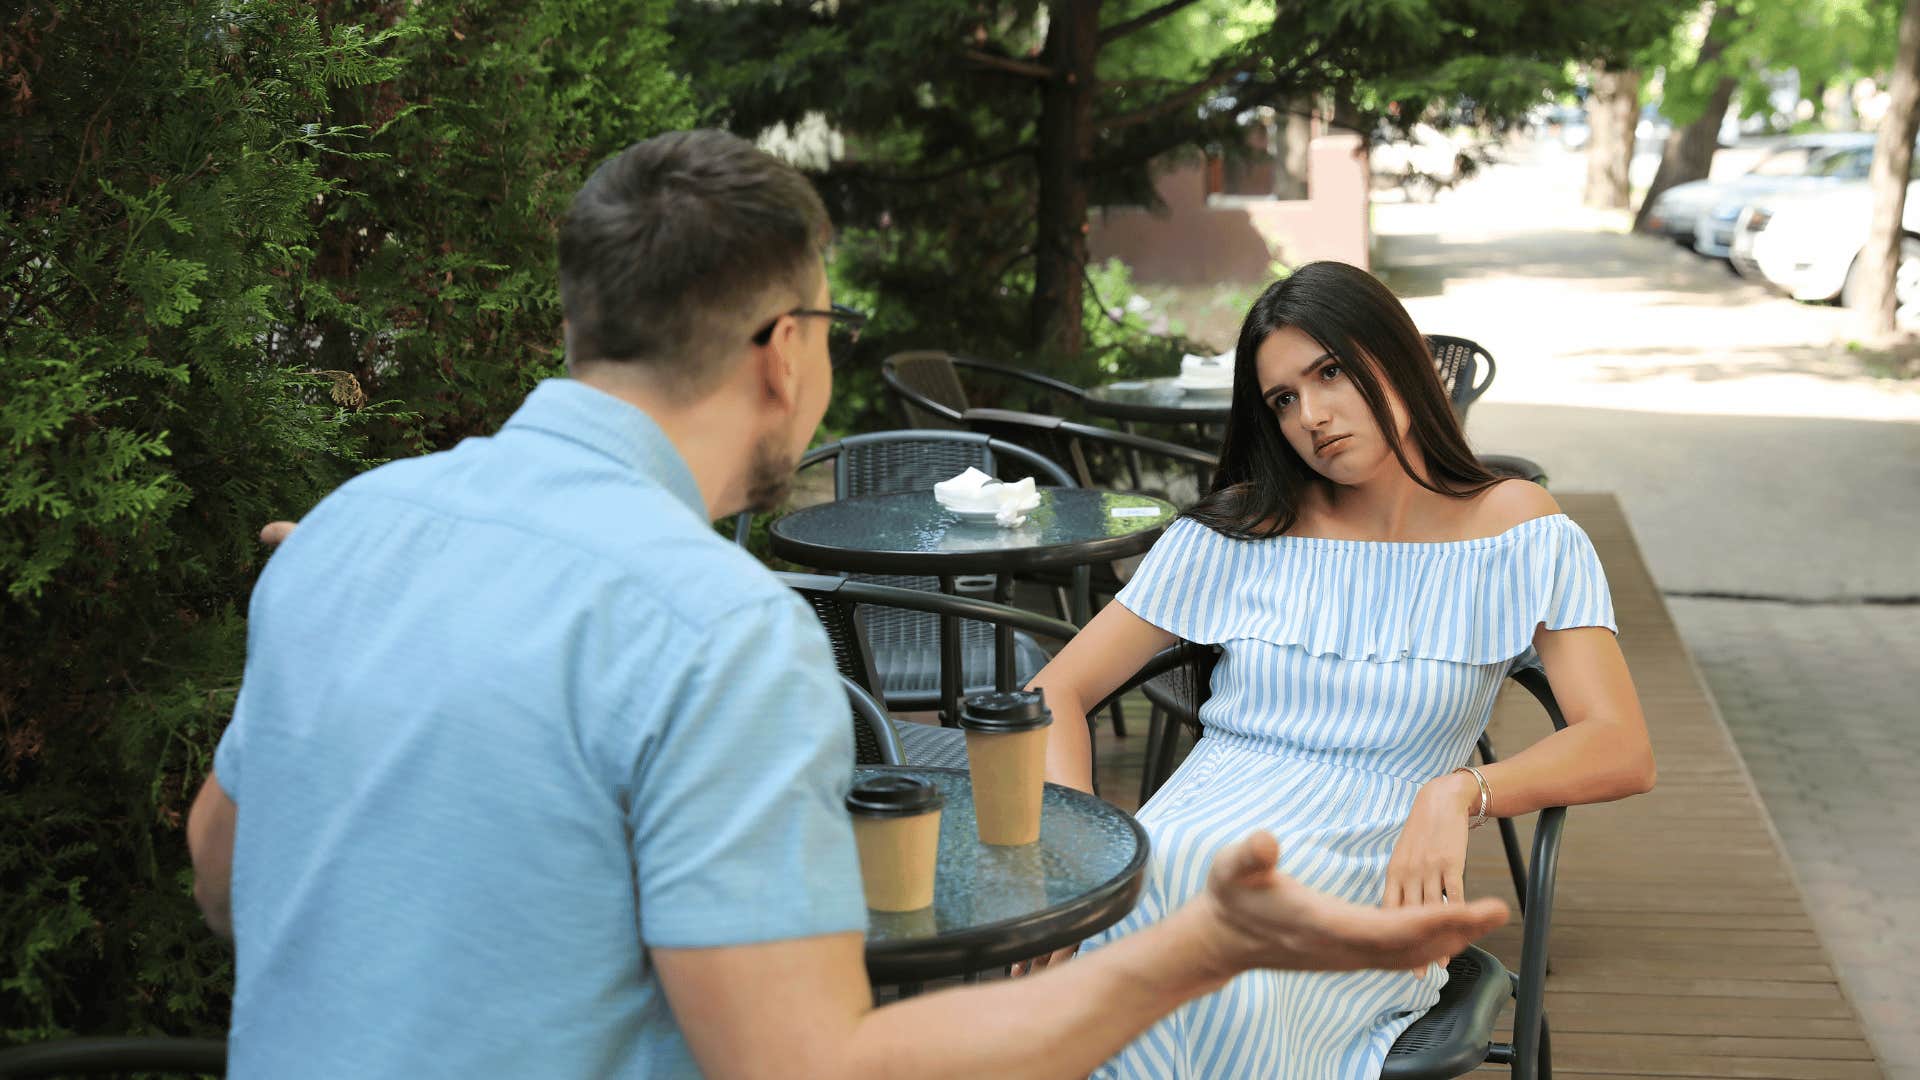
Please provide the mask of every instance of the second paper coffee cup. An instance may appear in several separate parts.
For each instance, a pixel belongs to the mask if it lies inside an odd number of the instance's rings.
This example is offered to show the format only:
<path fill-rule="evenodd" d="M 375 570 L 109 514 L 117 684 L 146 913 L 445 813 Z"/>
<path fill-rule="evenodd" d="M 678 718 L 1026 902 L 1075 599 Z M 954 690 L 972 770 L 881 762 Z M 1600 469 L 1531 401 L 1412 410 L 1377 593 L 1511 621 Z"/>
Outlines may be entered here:
<path fill-rule="evenodd" d="M 943 796 L 931 782 L 908 776 L 878 776 L 855 783 L 844 802 L 852 817 L 867 907 L 878 911 L 897 912 L 927 908 L 933 901 Z"/>
<path fill-rule="evenodd" d="M 989 845 L 1021 845 L 1039 839 L 1048 726 L 1053 719 L 1038 691 L 1006 691 L 974 695 L 964 700 L 959 718 L 966 740 L 979 840 Z"/>

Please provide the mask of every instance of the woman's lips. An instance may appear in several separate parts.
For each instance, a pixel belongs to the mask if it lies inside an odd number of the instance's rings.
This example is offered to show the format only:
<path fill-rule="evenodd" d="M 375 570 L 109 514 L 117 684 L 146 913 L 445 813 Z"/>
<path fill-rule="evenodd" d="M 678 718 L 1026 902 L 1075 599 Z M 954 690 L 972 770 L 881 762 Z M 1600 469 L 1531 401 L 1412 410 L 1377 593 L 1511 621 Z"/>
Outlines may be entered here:
<path fill-rule="evenodd" d="M 1341 446 L 1351 435 L 1343 434 L 1334 436 L 1316 444 L 1315 451 L 1317 455 L 1324 455 L 1332 448 Z"/>

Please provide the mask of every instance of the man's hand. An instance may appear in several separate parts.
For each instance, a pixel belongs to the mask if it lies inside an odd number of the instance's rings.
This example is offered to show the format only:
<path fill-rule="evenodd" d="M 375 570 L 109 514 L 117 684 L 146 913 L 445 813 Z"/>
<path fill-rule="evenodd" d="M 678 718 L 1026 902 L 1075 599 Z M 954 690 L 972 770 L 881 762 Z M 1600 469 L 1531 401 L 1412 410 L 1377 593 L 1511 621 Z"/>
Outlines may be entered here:
<path fill-rule="evenodd" d="M 1216 943 L 1211 953 L 1218 977 L 1225 978 L 1251 968 L 1306 970 L 1421 969 L 1430 963 L 1446 961 L 1476 939 L 1508 921 L 1508 907 L 1497 899 L 1388 910 L 1353 905 L 1306 887 L 1279 873 L 1277 840 L 1265 832 L 1256 832 L 1221 851 L 1211 863 L 1206 890 L 1193 902 L 1208 909 Z"/>
<path fill-rule="evenodd" d="M 271 522 L 262 528 L 258 538 L 270 547 L 276 547 L 288 537 L 295 528 L 298 523 L 291 521 L 280 520 Z"/>

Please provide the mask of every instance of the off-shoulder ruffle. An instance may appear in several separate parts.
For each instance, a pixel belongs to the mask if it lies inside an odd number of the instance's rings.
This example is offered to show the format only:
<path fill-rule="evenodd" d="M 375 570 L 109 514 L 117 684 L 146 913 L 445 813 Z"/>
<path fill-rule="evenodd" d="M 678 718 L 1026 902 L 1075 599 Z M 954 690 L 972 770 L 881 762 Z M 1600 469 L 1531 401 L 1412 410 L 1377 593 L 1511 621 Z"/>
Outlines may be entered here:
<path fill-rule="evenodd" d="M 1496 536 L 1439 543 L 1358 541 L 1286 536 L 1248 542 L 1228 538 L 1190 519 L 1178 519 L 1159 540 L 1116 599 L 1140 617 L 1185 639 L 1208 644 L 1250 638 L 1357 661 L 1386 662 L 1412 658 L 1479 664 L 1506 662 L 1528 651 L 1537 627 L 1603 626 L 1617 632 L 1611 598 L 1598 556 L 1584 531 L 1562 513 L 1527 520 Z"/>

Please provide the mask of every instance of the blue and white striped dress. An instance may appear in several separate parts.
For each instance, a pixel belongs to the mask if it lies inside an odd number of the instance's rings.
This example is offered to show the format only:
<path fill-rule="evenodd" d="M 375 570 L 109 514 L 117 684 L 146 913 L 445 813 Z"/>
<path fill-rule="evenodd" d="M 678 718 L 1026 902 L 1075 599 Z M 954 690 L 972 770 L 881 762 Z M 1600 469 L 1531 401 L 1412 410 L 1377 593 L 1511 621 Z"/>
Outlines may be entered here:
<path fill-rule="evenodd" d="M 1509 669 L 1528 660 L 1536 627 L 1603 626 L 1617 630 L 1604 574 L 1586 533 L 1562 514 L 1528 520 L 1494 537 L 1439 543 L 1368 542 L 1285 536 L 1255 541 L 1232 540 L 1189 519 L 1178 520 L 1155 545 L 1117 599 L 1138 616 L 1185 639 L 1224 646 L 1201 717 L 1205 738 L 1138 816 L 1154 845 L 1140 904 L 1088 948 L 1154 922 L 1202 889 L 1214 852 L 1258 827 L 1280 838 L 1282 870 L 1310 886 L 1357 903 L 1379 904 L 1392 850 L 1421 784 L 1467 762 Z M 1247 972 L 1213 995 L 1190 1002 L 1153 1027 L 1094 1074 L 1101 1078 L 1374 1078 L 1394 1039 L 1437 1000 L 1446 972 L 1437 964 L 1424 972 Z"/>

